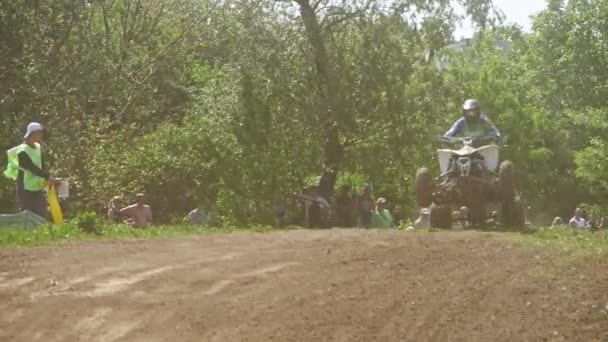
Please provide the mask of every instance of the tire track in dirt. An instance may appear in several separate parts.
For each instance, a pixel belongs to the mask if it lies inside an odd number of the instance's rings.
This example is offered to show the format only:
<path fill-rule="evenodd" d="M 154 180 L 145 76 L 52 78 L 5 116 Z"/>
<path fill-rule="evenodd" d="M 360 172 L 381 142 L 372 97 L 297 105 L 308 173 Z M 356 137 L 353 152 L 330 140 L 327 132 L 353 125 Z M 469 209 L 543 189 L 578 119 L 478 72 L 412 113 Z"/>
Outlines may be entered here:
<path fill-rule="evenodd" d="M 266 234 L 237 234 L 162 241 L 139 241 L 116 243 L 86 243 L 18 250 L 0 250 L 0 285 L 0 327 L 0 341 L 164 341 L 168 340 L 191 341 L 435 341 L 608 341 L 608 317 L 602 316 L 602 308 L 608 303 L 606 261 L 572 260 L 567 262 L 559 252 L 515 246 L 506 242 L 497 234 L 469 232 L 428 234 L 406 234 L 394 231 L 331 230 L 281 232 Z M 57 279 L 57 284 L 48 288 L 49 278 Z"/>

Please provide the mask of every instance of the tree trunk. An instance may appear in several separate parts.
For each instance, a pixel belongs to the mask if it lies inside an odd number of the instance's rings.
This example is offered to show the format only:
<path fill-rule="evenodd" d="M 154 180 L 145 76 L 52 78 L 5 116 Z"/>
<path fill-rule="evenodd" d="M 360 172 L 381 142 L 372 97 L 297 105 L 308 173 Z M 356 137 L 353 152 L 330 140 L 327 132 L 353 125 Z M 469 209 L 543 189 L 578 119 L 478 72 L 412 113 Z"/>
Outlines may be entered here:
<path fill-rule="evenodd" d="M 344 116 L 340 112 L 344 110 L 342 95 L 340 91 L 340 84 L 332 58 L 328 53 L 322 37 L 319 22 L 314 10 L 311 6 L 309 0 L 294 0 L 299 4 L 302 17 L 312 50 L 318 78 L 318 84 L 322 97 L 325 112 L 321 114 L 321 130 L 323 131 L 325 139 L 324 144 L 324 155 L 323 170 L 319 185 L 321 195 L 327 198 L 331 197 L 335 184 L 339 170 L 340 165 L 344 156 L 344 146 L 340 143 L 339 134 L 339 127 L 337 118 Z"/>

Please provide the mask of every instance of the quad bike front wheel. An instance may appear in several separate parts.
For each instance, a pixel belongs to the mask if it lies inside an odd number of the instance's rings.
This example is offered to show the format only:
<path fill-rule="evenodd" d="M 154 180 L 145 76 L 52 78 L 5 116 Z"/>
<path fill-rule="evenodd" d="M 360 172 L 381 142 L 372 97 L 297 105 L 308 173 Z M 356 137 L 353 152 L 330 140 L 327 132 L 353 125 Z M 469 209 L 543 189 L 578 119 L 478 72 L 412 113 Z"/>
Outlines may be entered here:
<path fill-rule="evenodd" d="M 424 208 L 428 208 L 433 202 L 434 181 L 431 173 L 428 168 L 422 168 L 417 171 L 416 175 L 415 184 L 415 191 L 416 199 L 418 206 Z"/>
<path fill-rule="evenodd" d="M 452 213 L 449 205 L 442 204 L 436 205 L 431 206 L 430 213 L 430 224 L 432 228 L 448 229 L 452 229 Z"/>

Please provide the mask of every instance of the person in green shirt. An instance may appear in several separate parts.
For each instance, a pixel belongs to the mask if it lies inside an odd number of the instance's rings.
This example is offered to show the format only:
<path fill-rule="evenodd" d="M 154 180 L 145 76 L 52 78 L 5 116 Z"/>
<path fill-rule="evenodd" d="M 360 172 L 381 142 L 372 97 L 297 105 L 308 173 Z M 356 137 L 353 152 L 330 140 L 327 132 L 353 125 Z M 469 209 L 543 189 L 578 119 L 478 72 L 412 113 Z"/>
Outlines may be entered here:
<path fill-rule="evenodd" d="M 17 200 L 20 210 L 28 210 L 44 218 L 48 218 L 48 212 L 45 194 L 46 182 L 52 182 L 56 184 L 60 181 L 54 177 L 45 169 L 45 163 L 41 147 L 41 143 L 43 135 L 43 125 L 32 121 L 27 127 L 27 131 L 24 137 L 23 143 L 7 151 L 8 163 L 3 175 L 17 182 Z"/>
<path fill-rule="evenodd" d="M 374 211 L 372 211 L 371 224 L 373 228 L 392 228 L 394 224 L 392 216 L 388 209 L 387 202 L 385 198 L 379 197 L 376 202 L 376 207 Z"/>

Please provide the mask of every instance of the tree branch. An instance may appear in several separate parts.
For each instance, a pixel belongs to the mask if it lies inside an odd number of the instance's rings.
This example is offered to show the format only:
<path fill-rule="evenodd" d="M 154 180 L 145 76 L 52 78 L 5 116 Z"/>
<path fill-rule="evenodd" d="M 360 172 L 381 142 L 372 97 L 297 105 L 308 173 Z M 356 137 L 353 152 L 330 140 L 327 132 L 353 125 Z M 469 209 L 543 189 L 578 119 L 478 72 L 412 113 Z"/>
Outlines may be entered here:
<path fill-rule="evenodd" d="M 322 2 L 322 0 L 316 0 L 318 1 L 311 6 L 313 10 L 313 12 L 316 12 L 319 7 L 319 6 Z"/>
<path fill-rule="evenodd" d="M 181 40 L 182 40 L 187 33 L 196 25 L 208 19 L 208 14 L 198 20 L 189 25 L 176 37 L 158 52 L 155 56 L 150 59 L 142 66 L 138 69 L 127 76 L 132 77 L 146 69 L 157 61 L 171 48 Z"/>

